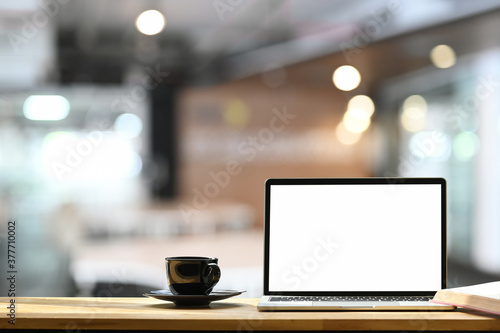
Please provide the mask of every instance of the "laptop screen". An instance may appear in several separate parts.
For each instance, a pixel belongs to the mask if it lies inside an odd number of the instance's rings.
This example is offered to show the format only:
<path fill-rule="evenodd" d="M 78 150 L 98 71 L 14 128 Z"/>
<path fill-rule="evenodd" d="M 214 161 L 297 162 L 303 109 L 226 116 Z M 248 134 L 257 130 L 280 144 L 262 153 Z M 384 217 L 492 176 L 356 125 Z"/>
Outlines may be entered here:
<path fill-rule="evenodd" d="M 394 293 L 403 292 L 426 292 L 437 291 L 445 286 L 445 219 L 446 195 L 444 178 L 352 178 L 333 179 L 269 179 L 266 184 L 266 227 L 265 292 L 271 294 L 291 292 L 299 294 L 303 293 L 384 292 Z"/>

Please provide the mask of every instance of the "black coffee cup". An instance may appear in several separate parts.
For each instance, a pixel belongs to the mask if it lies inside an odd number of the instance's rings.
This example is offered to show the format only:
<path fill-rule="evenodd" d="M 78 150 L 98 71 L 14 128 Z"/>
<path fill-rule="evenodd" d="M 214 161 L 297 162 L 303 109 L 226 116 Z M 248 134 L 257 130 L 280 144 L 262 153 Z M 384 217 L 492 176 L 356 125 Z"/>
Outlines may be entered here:
<path fill-rule="evenodd" d="M 165 258 L 166 264 L 168 284 L 170 291 L 175 295 L 208 295 L 220 279 L 221 273 L 218 263 L 218 259 L 210 257 L 201 257 L 184 256 L 180 257 L 169 257 Z"/>

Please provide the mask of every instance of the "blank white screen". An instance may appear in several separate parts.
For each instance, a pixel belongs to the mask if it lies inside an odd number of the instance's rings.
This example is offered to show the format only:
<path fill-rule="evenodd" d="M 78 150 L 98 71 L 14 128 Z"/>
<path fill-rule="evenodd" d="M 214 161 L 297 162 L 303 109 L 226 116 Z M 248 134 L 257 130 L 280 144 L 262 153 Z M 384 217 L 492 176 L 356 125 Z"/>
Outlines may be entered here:
<path fill-rule="evenodd" d="M 270 201 L 269 291 L 432 291 L 441 289 L 441 185 L 437 184 L 352 185 L 271 185 Z"/>

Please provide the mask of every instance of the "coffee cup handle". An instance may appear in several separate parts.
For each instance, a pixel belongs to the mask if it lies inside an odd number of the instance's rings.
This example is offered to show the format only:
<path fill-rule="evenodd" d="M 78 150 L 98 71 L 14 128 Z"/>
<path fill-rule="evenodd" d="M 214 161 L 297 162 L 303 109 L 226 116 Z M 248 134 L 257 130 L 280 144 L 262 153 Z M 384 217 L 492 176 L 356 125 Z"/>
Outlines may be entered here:
<path fill-rule="evenodd" d="M 218 265 L 214 263 L 209 263 L 205 268 L 203 272 L 203 278 L 204 282 L 208 285 L 214 285 L 219 281 L 221 274 L 221 273 L 220 269 Z"/>

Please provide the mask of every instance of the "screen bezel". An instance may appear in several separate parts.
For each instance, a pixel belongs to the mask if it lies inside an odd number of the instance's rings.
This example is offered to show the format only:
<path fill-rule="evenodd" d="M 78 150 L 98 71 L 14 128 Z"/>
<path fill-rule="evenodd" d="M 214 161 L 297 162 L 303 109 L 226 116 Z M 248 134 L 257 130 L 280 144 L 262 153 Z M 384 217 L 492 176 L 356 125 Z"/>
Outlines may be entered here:
<path fill-rule="evenodd" d="M 446 213 L 446 180 L 443 178 L 418 178 L 396 177 L 371 177 L 367 178 L 270 178 L 265 181 L 265 208 L 264 231 L 264 295 L 317 296 L 323 295 L 326 296 L 347 296 L 351 295 L 384 296 L 397 295 L 402 296 L 407 295 L 424 296 L 433 295 L 438 290 L 420 291 L 364 291 L 349 292 L 343 291 L 270 291 L 269 286 L 270 235 L 270 202 L 271 186 L 276 185 L 345 185 L 349 184 L 358 185 L 371 185 L 384 184 L 396 186 L 402 184 L 420 184 L 427 185 L 429 184 L 441 186 L 441 283 L 441 289 L 447 288 L 447 269 L 446 222 L 447 218 Z"/>

